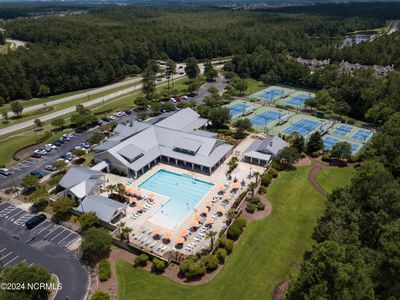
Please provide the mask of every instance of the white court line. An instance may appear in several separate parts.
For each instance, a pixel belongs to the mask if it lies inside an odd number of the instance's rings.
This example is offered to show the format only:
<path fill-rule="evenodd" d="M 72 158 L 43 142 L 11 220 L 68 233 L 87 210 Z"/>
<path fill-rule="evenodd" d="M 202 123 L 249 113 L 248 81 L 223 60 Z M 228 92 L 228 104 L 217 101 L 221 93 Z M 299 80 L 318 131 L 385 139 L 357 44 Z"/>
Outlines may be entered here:
<path fill-rule="evenodd" d="M 19 255 L 17 255 L 17 256 L 13 258 L 13 259 L 9 261 L 5 264 L 3 265 L 6 266 L 19 257 Z"/>
<path fill-rule="evenodd" d="M 60 235 L 60 234 L 65 232 L 65 231 L 62 227 L 62 231 L 55 236 L 49 241 L 51 241 Z"/>
<path fill-rule="evenodd" d="M 55 228 L 48 233 L 44 236 L 43 235 L 43 239 L 47 236 L 59 228 L 58 227 L 57 225 L 56 228 Z"/>
<path fill-rule="evenodd" d="M 74 232 L 71 232 L 67 235 L 63 238 L 63 239 L 56 243 L 59 244 L 72 234 Z"/>
<path fill-rule="evenodd" d="M 10 252 L 6 255 L 1 257 L 1 261 L 2 260 L 8 256 L 12 253 L 14 252 L 12 251 Z"/>

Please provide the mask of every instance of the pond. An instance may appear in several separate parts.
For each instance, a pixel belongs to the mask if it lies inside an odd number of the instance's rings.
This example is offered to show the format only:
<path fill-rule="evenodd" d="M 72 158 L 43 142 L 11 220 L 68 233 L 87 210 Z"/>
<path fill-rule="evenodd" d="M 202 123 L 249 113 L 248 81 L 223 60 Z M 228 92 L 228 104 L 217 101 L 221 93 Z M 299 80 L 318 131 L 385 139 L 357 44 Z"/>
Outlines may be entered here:
<path fill-rule="evenodd" d="M 373 40 L 377 35 L 377 33 L 375 32 L 364 32 L 362 33 L 354 34 L 350 35 L 339 41 L 338 45 L 341 49 L 343 47 L 352 46 L 358 44 L 362 42 L 369 41 Z"/>

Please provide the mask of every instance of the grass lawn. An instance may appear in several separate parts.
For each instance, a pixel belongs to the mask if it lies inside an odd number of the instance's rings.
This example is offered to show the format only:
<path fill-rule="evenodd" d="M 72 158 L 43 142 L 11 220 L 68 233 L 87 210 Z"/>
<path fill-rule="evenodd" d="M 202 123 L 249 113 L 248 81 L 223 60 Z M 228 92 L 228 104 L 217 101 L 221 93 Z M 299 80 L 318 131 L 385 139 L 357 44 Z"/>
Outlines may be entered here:
<path fill-rule="evenodd" d="M 316 178 L 318 183 L 329 193 L 330 193 L 336 188 L 344 187 L 349 184 L 352 177 L 355 173 L 355 169 L 351 167 L 342 168 L 328 169 L 323 170 L 318 173 Z"/>
<path fill-rule="evenodd" d="M 135 299 L 264 299 L 271 299 L 274 287 L 280 282 L 288 278 L 298 272 L 298 266 L 301 262 L 304 251 L 311 248 L 312 242 L 310 237 L 317 218 L 321 215 L 324 208 L 324 198 L 308 183 L 307 176 L 311 168 L 306 166 L 291 172 L 282 173 L 269 189 L 267 197 L 272 203 L 272 214 L 263 220 L 250 223 L 231 254 L 221 272 L 212 280 L 205 284 L 197 286 L 180 285 L 163 276 L 158 276 L 136 268 L 124 261 L 117 261 L 116 270 L 118 278 L 118 299 L 122 300 Z"/>
<path fill-rule="evenodd" d="M 255 79 L 250 78 L 246 78 L 245 81 L 246 81 L 248 85 L 248 89 L 245 92 L 246 95 L 250 95 L 261 90 L 266 88 L 266 86 L 263 82 L 255 80 Z"/>

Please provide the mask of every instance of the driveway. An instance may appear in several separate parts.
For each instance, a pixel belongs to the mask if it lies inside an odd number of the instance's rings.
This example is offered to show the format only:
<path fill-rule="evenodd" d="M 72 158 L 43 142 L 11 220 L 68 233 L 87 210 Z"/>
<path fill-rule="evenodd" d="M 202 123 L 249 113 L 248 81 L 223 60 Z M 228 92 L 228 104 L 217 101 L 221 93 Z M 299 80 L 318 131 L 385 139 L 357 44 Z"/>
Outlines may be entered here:
<path fill-rule="evenodd" d="M 38 232 L 42 229 L 38 227 L 31 230 L 27 230 L 17 222 L 20 218 L 16 217 L 4 218 L 14 212 L 10 211 L 6 216 L 0 218 L 0 253 L 1 263 L 5 266 L 9 266 L 14 265 L 20 262 L 25 262 L 29 264 L 38 264 L 47 269 L 58 276 L 59 280 L 62 285 L 62 289 L 58 291 L 55 300 L 75 299 L 79 300 L 84 299 L 88 284 L 88 274 L 85 268 L 79 262 L 73 253 L 64 247 L 54 242 L 38 237 Z M 9 204 L 5 203 L 0 205 L 0 211 L 8 210 Z M 54 225 L 61 229 L 64 230 L 64 227 Z"/>

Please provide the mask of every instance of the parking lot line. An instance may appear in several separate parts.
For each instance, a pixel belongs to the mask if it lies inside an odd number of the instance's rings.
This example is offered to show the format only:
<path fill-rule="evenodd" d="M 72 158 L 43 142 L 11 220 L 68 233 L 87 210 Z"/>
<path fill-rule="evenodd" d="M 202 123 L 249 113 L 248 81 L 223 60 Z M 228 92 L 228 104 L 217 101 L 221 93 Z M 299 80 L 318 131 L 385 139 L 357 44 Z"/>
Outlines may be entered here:
<path fill-rule="evenodd" d="M 10 252 L 6 255 L 1 257 L 1 261 L 2 260 L 14 252 L 12 251 Z"/>
<path fill-rule="evenodd" d="M 4 249 L 0 250 L 0 253 L 4 251 L 5 249 L 6 251 L 6 248 L 2 248 Z"/>
<path fill-rule="evenodd" d="M 56 228 L 55 228 L 48 233 L 43 237 L 43 239 L 47 237 L 47 236 L 59 228 L 58 227 L 57 225 Z"/>
<path fill-rule="evenodd" d="M 12 262 L 20 256 L 18 255 L 11 260 L 4 264 L 2 265 L 5 266 L 6 266 Z"/>
<path fill-rule="evenodd" d="M 69 234 L 65 236 L 62 240 L 58 241 L 57 244 L 59 244 L 72 234 L 74 233 L 72 232 L 69 233 Z"/>
<path fill-rule="evenodd" d="M 66 231 L 62 228 L 61 227 L 62 231 L 57 234 L 52 238 L 48 241 L 52 241 L 53 240 L 61 234 L 65 232 Z"/>
<path fill-rule="evenodd" d="M 76 241 L 79 237 L 79 234 L 78 236 L 67 244 L 66 243 L 65 248 L 67 248 Z"/>
<path fill-rule="evenodd" d="M 10 214 L 6 215 L 6 218 L 12 219 L 16 216 L 20 214 L 25 212 L 25 211 L 19 208 L 18 208 L 16 213 L 12 214 Z"/>
<path fill-rule="evenodd" d="M 43 229 L 40 227 L 47 224 L 46 219 L 46 221 L 40 224 L 30 231 L 32 232 L 40 228 Z M 50 221 L 50 225 L 49 223 L 46 227 L 45 225 L 46 228 L 43 228 L 46 229 L 48 227 L 52 224 Z M 40 231 L 36 234 L 38 234 L 42 231 Z"/>
<path fill-rule="evenodd" d="M 0 212 L 0 217 L 4 217 L 8 214 L 15 210 L 16 208 L 14 205 L 13 207 L 9 207 Z"/>

